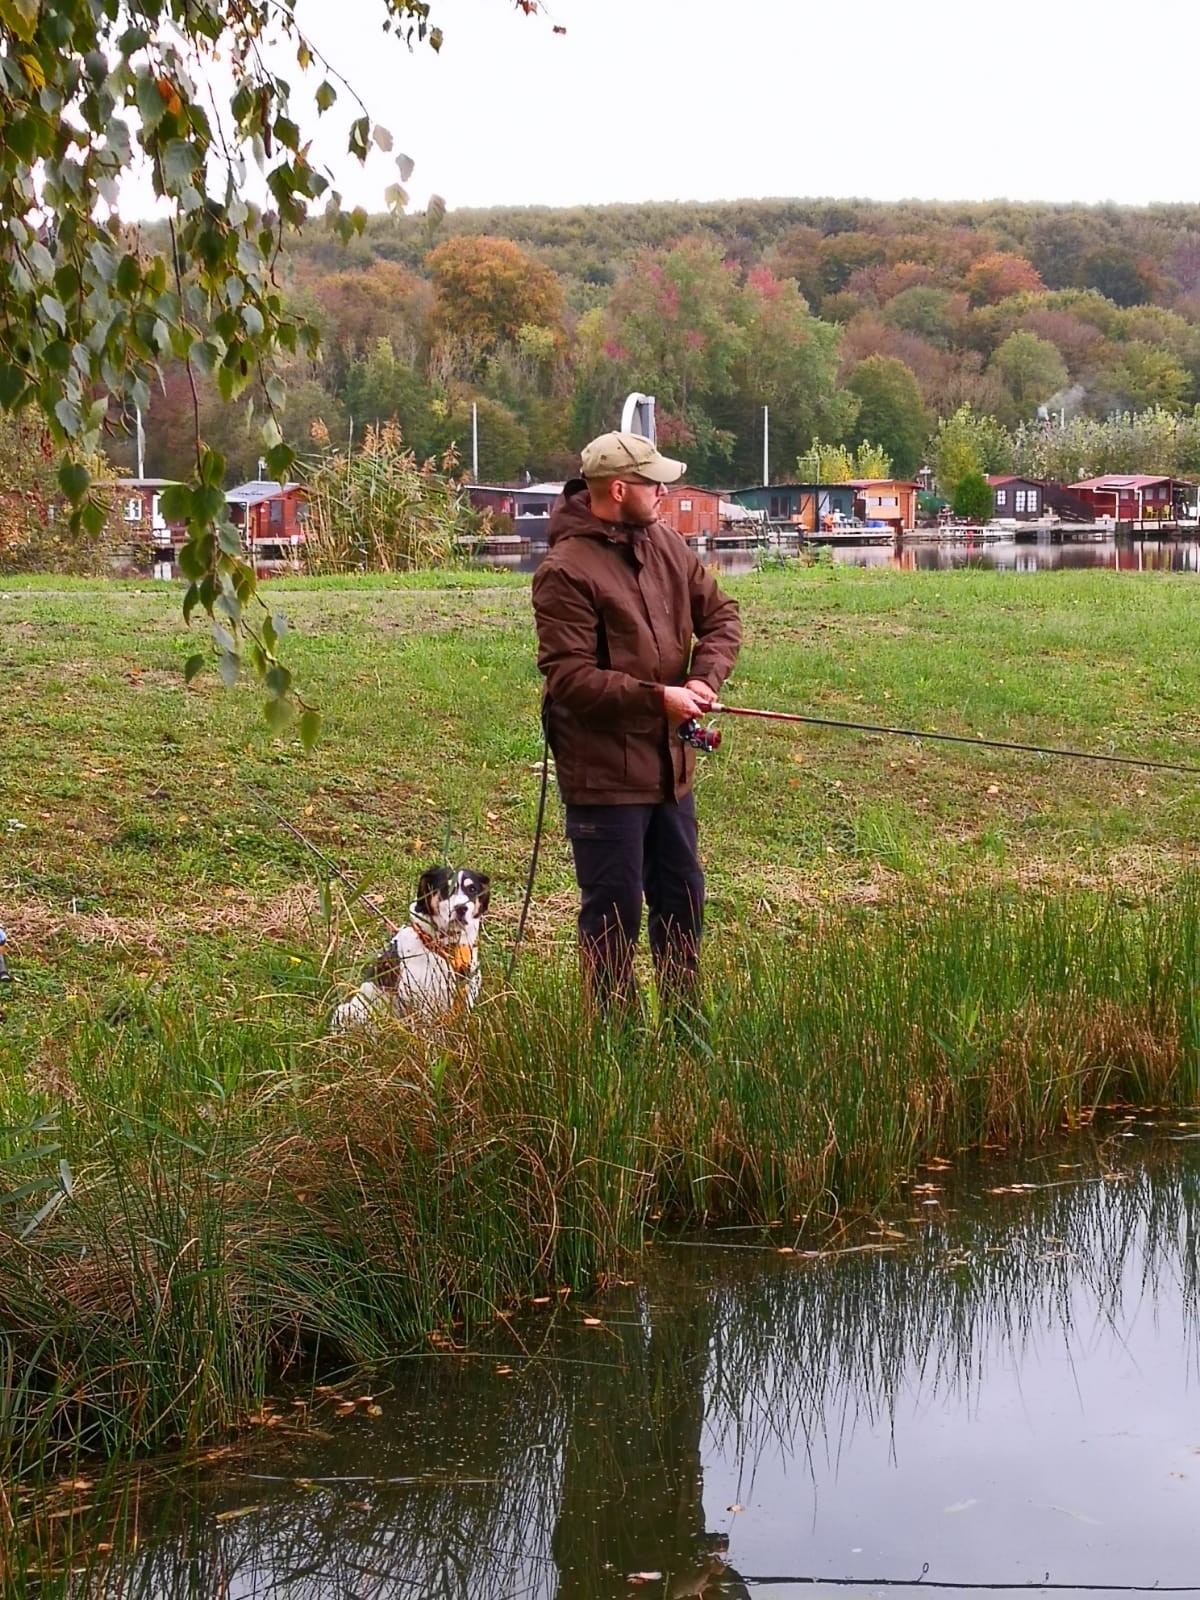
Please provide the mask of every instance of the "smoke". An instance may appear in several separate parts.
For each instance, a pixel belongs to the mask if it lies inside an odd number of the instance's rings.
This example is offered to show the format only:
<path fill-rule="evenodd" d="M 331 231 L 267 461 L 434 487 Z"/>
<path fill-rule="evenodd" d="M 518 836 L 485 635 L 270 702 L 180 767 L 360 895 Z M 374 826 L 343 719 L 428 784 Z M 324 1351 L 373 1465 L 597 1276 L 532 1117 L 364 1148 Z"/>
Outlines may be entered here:
<path fill-rule="evenodd" d="M 1082 412 L 1087 393 L 1086 388 L 1080 384 L 1076 384 L 1058 392 L 1046 402 L 1046 410 L 1051 421 L 1057 423 L 1060 419 L 1071 420 Z"/>

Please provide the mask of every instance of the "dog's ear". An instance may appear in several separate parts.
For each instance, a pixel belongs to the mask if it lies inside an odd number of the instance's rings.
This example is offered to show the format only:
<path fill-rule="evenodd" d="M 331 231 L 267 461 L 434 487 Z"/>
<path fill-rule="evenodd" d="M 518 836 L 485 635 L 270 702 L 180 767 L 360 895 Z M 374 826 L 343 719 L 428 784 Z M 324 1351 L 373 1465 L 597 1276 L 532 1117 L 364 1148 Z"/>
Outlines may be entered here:
<path fill-rule="evenodd" d="M 417 889 L 417 908 L 430 918 L 435 915 L 437 901 L 445 897 L 447 885 L 447 869 L 442 866 L 432 866 L 424 871 L 419 878 Z"/>
<path fill-rule="evenodd" d="M 478 903 L 479 913 L 481 917 L 486 911 L 490 902 L 490 877 L 486 874 L 472 873 L 475 886 L 474 896 Z"/>

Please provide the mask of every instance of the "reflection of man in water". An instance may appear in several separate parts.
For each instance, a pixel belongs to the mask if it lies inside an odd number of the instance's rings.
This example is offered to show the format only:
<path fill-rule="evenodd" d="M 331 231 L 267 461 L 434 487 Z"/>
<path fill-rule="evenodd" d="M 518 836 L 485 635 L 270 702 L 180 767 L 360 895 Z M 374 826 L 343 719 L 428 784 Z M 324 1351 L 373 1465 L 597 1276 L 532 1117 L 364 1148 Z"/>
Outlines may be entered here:
<path fill-rule="evenodd" d="M 638 1304 L 606 1324 L 618 1341 L 603 1352 L 611 1367 L 601 1378 L 593 1366 L 581 1391 L 595 1403 L 576 1405 L 564 1453 L 560 1510 L 552 1544 L 559 1575 L 558 1600 L 629 1600 L 631 1573 L 659 1574 L 641 1592 L 676 1600 L 707 1596 L 749 1600 L 749 1591 L 723 1559 L 728 1537 L 705 1529 L 701 1443 L 704 1420 L 704 1386 L 714 1311 L 711 1297 L 682 1294 L 673 1306 Z"/>

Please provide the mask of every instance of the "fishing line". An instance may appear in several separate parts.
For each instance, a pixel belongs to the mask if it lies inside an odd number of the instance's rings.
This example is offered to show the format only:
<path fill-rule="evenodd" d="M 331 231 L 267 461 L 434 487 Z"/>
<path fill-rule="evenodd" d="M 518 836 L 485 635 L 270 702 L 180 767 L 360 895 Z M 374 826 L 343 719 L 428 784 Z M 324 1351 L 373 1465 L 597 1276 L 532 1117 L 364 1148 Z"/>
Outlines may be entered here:
<path fill-rule="evenodd" d="M 393 921 L 372 898 L 359 888 L 337 864 L 316 846 L 275 807 L 267 800 L 262 791 L 252 784 L 244 785 L 262 808 L 272 815 L 276 822 L 323 864 L 345 887 L 386 925 L 393 934 L 399 932 L 402 925 Z"/>
<path fill-rule="evenodd" d="M 990 739 L 979 736 L 958 735 L 901 727 L 873 724 L 801 714 L 737 707 L 718 703 L 709 708 L 712 713 L 870 733 L 921 740 L 929 740 L 1020 752 L 1060 758 L 1111 764 L 1200 776 L 1200 766 L 1163 761 L 1140 757 Z"/>

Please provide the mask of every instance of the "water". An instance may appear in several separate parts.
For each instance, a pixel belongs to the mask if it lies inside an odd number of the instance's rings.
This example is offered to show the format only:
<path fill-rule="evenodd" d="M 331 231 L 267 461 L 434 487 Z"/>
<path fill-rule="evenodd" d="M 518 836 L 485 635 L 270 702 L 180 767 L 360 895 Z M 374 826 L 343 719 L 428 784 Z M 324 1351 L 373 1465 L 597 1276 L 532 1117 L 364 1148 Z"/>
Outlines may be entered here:
<path fill-rule="evenodd" d="M 141 1509 L 139 1548 L 74 1592 L 145 1597 L 271 1595 L 279 1600 L 416 1595 L 488 1600 L 812 1594 L 812 1578 L 847 1580 L 844 1593 L 883 1594 L 880 1583 L 966 1585 L 1200 1585 L 1200 1334 L 1196 1240 L 1200 1222 L 1200 1133 L 1195 1122 L 1146 1128 L 1130 1119 L 1103 1139 L 1084 1134 L 1017 1167 L 994 1158 L 958 1173 L 922 1170 L 888 1220 L 843 1240 L 843 1250 L 809 1258 L 784 1231 L 718 1233 L 702 1244 L 654 1247 L 645 1278 L 586 1306 L 558 1301 L 478 1352 L 436 1354 L 404 1362 L 371 1390 L 382 1415 L 335 1416 L 329 1396 L 317 1403 L 318 1438 L 272 1439 L 270 1452 Z"/>
<path fill-rule="evenodd" d="M 826 547 L 834 564 L 911 571 L 968 569 L 1030 572 L 1075 568 L 1105 568 L 1122 571 L 1153 571 L 1200 572 L 1200 541 L 1193 539 L 1122 541 L 1110 537 L 1093 542 L 1017 541 L 1009 538 L 968 543 L 922 540 L 917 536 L 908 536 L 898 554 L 889 546 Z M 700 550 L 701 558 L 716 570 L 737 575 L 755 570 L 756 551 L 744 547 Z M 534 572 L 546 553 L 545 546 L 519 555 L 491 555 L 481 558 L 483 565 L 524 572 Z"/>

